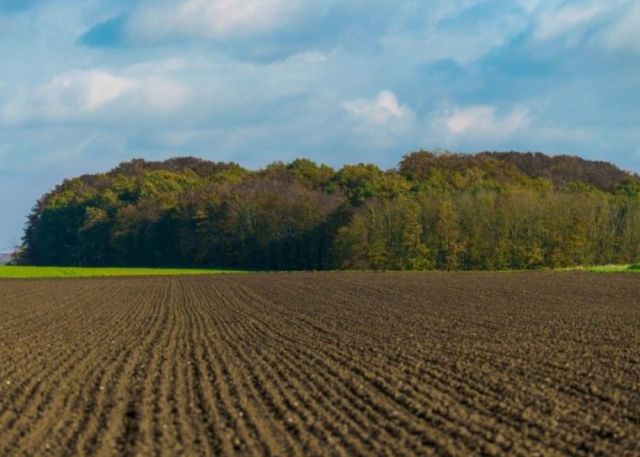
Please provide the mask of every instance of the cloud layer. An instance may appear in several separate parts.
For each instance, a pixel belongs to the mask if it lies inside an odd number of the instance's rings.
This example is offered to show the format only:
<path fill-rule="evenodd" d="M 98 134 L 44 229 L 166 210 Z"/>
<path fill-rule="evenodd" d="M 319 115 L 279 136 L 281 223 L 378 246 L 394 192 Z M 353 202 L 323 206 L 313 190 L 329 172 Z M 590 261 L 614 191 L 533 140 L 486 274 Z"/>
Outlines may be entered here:
<path fill-rule="evenodd" d="M 135 9 L 127 23 L 128 32 L 132 37 L 156 41 L 170 37 L 197 37 L 216 39 L 256 34 L 273 30 L 283 26 L 301 12 L 303 4 L 300 0 L 183 0 L 175 2 L 149 2 Z"/>
<path fill-rule="evenodd" d="M 0 74 L 0 174 L 24 177 L 11 180 L 12 193 L 42 192 L 66 175 L 102 170 L 131 157 L 161 158 L 179 154 L 191 154 L 255 166 L 305 155 L 337 166 L 345 162 L 370 161 L 393 167 L 402 154 L 417 148 L 445 148 L 457 150 L 516 149 L 578 154 L 591 158 L 614 161 L 624 167 L 640 170 L 640 62 L 640 6 L 634 0 L 550 0 L 478 1 L 296 0 L 52 0 L 32 1 L 0 0 L 0 47 L 3 51 L 3 70 Z M 0 214 L 11 221 L 0 235 L 0 251 L 14 242 L 32 200 L 17 206 L 0 200 Z"/>

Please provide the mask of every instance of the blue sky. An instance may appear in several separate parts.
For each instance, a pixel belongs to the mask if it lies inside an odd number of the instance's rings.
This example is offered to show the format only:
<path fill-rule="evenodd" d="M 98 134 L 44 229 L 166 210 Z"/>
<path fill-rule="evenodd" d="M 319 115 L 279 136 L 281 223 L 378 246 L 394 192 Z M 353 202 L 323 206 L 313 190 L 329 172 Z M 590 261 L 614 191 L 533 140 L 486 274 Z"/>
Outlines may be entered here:
<path fill-rule="evenodd" d="M 18 243 L 27 212 L 39 196 L 67 176 L 106 170 L 133 157 L 160 159 L 178 155 L 196 155 L 214 160 L 235 161 L 249 167 L 304 156 L 336 166 L 348 162 L 374 162 L 386 167 L 394 166 L 404 153 L 421 148 L 470 152 L 482 150 L 516 150 L 574 154 L 593 159 L 612 161 L 626 169 L 640 170 L 640 3 L 632 0 L 568 1 L 534 0 L 105 0 L 0 0 L 0 179 L 5 186 L 0 195 L 0 252 Z"/>

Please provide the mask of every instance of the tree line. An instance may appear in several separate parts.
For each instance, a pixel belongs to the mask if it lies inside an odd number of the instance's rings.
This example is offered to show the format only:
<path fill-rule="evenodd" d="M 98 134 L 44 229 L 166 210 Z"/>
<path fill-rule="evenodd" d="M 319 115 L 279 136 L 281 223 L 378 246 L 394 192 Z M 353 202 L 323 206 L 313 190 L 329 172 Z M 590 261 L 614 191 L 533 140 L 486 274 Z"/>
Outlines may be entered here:
<path fill-rule="evenodd" d="M 288 163 L 276 162 L 254 172 L 233 163 L 212 162 L 190 157 L 153 162 L 138 159 L 124 163 L 109 172 L 68 179 L 40 199 L 29 216 L 17 262 L 38 265 L 207 267 L 276 270 L 337 269 L 411 270 L 523 269 L 591 264 L 630 263 L 640 261 L 640 178 L 608 163 L 588 161 L 575 157 L 525 153 L 481 153 L 473 155 L 420 151 L 404 156 L 396 169 L 384 170 L 373 164 L 346 165 L 338 170 L 301 158 Z"/>

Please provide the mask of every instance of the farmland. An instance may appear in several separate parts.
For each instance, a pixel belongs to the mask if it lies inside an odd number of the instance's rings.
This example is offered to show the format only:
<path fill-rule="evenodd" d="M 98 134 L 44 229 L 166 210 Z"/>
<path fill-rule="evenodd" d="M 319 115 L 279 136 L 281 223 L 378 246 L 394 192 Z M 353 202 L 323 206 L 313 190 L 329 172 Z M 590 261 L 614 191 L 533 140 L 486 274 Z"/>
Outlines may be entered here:
<path fill-rule="evenodd" d="M 480 454 L 491 455 L 639 455 L 640 449 L 640 283 L 636 275 L 577 272 L 517 273 L 297 273 L 50 280 L 0 280 L 0 455 L 461 455 Z"/>

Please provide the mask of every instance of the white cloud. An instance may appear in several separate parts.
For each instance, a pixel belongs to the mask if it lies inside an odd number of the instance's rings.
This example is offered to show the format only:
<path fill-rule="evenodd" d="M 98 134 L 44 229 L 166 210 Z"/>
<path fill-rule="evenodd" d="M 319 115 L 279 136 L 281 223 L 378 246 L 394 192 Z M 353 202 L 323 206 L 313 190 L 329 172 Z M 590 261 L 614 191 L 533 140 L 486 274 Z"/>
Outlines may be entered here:
<path fill-rule="evenodd" d="M 601 36 L 603 44 L 609 49 L 622 49 L 636 52 L 640 52 L 640 4 L 636 4 L 627 11 L 623 11 L 623 14 L 607 28 L 606 28 Z"/>
<path fill-rule="evenodd" d="M 496 28 L 488 27 L 473 33 L 473 40 L 469 40 L 469 34 L 462 32 L 441 32 L 435 33 L 428 37 L 426 41 L 426 50 L 425 55 L 429 56 L 429 60 L 451 59 L 463 65 L 473 62 L 485 56 L 494 49 L 498 48 L 506 43 L 509 38 L 509 32 Z"/>
<path fill-rule="evenodd" d="M 356 122 L 354 128 L 356 132 L 365 137 L 368 143 L 377 147 L 391 146 L 400 135 L 409 135 L 416 126 L 415 114 L 409 106 L 401 104 L 394 92 L 384 90 L 372 99 L 357 99 L 344 102 L 342 106 Z"/>
<path fill-rule="evenodd" d="M 517 0 L 517 3 L 523 10 L 529 14 L 536 10 L 540 4 L 544 2 L 546 0 Z"/>
<path fill-rule="evenodd" d="M 129 78 L 121 77 L 97 70 L 93 70 L 86 72 L 75 72 L 55 78 L 51 83 L 47 84 L 44 90 L 51 98 L 55 98 L 60 97 L 56 100 L 60 105 L 65 95 L 70 92 L 75 94 L 79 101 L 84 104 L 83 108 L 88 111 L 93 111 L 131 91 L 136 86 L 136 82 Z"/>
<path fill-rule="evenodd" d="M 528 126 L 530 122 L 530 114 L 527 108 L 520 106 L 515 108 L 510 112 L 502 116 L 497 116 L 495 107 L 486 105 L 477 105 L 465 107 L 457 107 L 439 118 L 436 123 L 444 127 L 447 133 L 454 136 L 468 136 L 482 138 L 501 138 L 506 137 Z"/>
<path fill-rule="evenodd" d="M 186 87 L 180 83 L 166 79 L 160 78 L 152 78 L 138 83 L 139 93 L 139 101 L 142 106 L 147 106 L 161 112 L 174 112 L 179 110 L 185 103 L 188 93 Z"/>
<path fill-rule="evenodd" d="M 14 95 L 3 109 L 1 119 L 5 124 L 18 124 L 31 120 L 63 121 L 81 119 L 109 114 L 117 116 L 123 112 L 152 110 L 152 114 L 177 111 L 183 105 L 187 96 L 187 90 L 181 84 L 159 76 L 135 76 L 124 73 L 116 74 L 97 69 L 75 70 L 56 76 L 44 84 L 34 88 L 25 89 Z"/>
<path fill-rule="evenodd" d="M 555 8 L 548 6 L 542 6 L 537 14 L 536 21 L 537 25 L 533 36 L 535 40 L 542 42 L 562 37 L 576 38 L 587 36 L 585 32 L 589 32 L 590 37 L 587 43 L 604 49 L 608 51 L 623 50 L 634 52 L 640 52 L 640 8 L 640 4 L 632 0 L 614 0 L 607 2 L 590 1 L 578 2 Z"/>
<path fill-rule="evenodd" d="M 387 126 L 399 122 L 412 120 L 414 117 L 413 112 L 408 106 L 400 104 L 396 95 L 390 91 L 386 90 L 379 93 L 377 97 L 373 99 L 360 99 L 344 102 L 342 106 L 355 117 L 374 127 Z"/>
<path fill-rule="evenodd" d="M 129 78 L 116 76 L 100 70 L 76 70 L 56 76 L 48 82 L 36 88 L 14 96 L 9 102 L 3 111 L 3 121 L 10 123 L 18 123 L 30 118 L 60 119 L 67 118 L 94 111 L 110 103 L 134 89 L 136 82 Z"/>
<path fill-rule="evenodd" d="M 155 39 L 160 37 L 177 36 L 216 38 L 247 35 L 276 29 L 284 24 L 301 11 L 304 2 L 300 0 L 182 0 L 178 2 L 149 2 L 134 12 L 128 24 L 128 33 L 133 37 L 145 39 Z"/>
<path fill-rule="evenodd" d="M 474 11 L 483 11 L 482 2 L 472 1 L 446 2 L 433 2 L 411 2 L 412 6 L 404 6 L 403 21 L 384 31 L 380 41 L 391 58 L 400 61 L 411 61 L 432 62 L 442 60 L 451 60 L 461 65 L 467 66 L 481 59 L 496 50 L 506 45 L 529 28 L 528 15 L 519 9 L 507 4 L 500 15 L 474 14 Z"/>
<path fill-rule="evenodd" d="M 553 9 L 547 9 L 541 12 L 538 18 L 537 27 L 534 34 L 534 38 L 539 41 L 544 41 L 553 39 L 576 30 L 592 22 L 602 13 L 604 9 L 602 5 L 593 4 L 586 6 L 569 5 L 561 8 Z"/>

